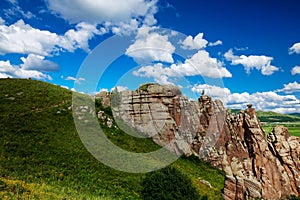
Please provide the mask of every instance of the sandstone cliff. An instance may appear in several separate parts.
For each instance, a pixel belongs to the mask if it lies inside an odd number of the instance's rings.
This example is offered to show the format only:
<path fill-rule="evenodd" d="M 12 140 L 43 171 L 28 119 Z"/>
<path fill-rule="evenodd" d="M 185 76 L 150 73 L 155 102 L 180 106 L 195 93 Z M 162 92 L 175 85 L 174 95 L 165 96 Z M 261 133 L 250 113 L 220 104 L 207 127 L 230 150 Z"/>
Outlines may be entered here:
<path fill-rule="evenodd" d="M 282 126 L 277 127 L 266 137 L 253 108 L 249 104 L 249 108 L 237 114 L 228 114 L 221 101 L 217 100 L 213 101 L 208 95 L 202 95 L 197 102 L 188 100 L 177 87 L 171 85 L 163 86 L 155 84 L 142 85 L 137 91 L 125 91 L 115 94 L 115 97 L 108 94 L 102 93 L 100 98 L 110 106 L 108 99 L 114 99 L 118 101 L 112 104 L 114 115 L 154 140 L 159 145 L 164 146 L 175 140 L 170 150 L 178 154 L 183 153 L 187 155 L 195 154 L 205 161 L 216 167 L 225 171 L 226 173 L 225 187 L 223 193 L 225 199 L 252 199 L 256 198 L 271 199 L 279 199 L 291 194 L 300 195 L 300 139 L 289 135 L 288 130 Z"/>

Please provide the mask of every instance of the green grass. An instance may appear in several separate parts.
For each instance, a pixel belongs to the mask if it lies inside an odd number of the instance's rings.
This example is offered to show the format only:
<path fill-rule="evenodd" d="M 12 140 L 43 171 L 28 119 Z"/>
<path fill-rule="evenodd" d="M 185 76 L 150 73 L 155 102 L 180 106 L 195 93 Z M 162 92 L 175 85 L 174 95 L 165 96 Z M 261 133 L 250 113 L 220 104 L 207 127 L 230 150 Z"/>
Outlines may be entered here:
<path fill-rule="evenodd" d="M 288 128 L 288 132 L 291 134 L 289 135 L 296 136 L 300 137 L 300 122 L 290 122 L 288 123 L 269 123 L 265 124 L 262 126 L 266 134 L 270 133 L 275 126 L 278 125 L 282 125 Z"/>
<path fill-rule="evenodd" d="M 141 199 L 142 182 L 147 174 L 134 174 L 117 171 L 104 165 L 93 157 L 84 147 L 77 133 L 72 116 L 72 111 L 68 109 L 71 104 L 72 94 L 69 90 L 40 81 L 17 79 L 0 79 L 0 199 Z M 224 173 L 192 157 L 190 158 L 181 158 L 172 164 L 191 179 L 198 192 L 202 195 L 207 195 L 209 199 L 221 199 L 221 190 L 224 186 Z M 148 152 L 159 148 L 149 139 L 142 139 L 129 136 L 119 129 L 102 126 L 108 138 L 117 145 L 125 149 L 136 152 Z M 203 179 L 211 183 L 212 189 L 198 180 Z M 108 108 L 106 114 L 111 115 Z"/>
<path fill-rule="evenodd" d="M 279 113 L 268 111 L 256 111 L 256 113 L 261 122 L 266 122 L 270 122 L 268 123 L 275 122 L 283 123 L 288 122 L 300 122 L 300 117 L 296 115 L 281 114 Z"/>

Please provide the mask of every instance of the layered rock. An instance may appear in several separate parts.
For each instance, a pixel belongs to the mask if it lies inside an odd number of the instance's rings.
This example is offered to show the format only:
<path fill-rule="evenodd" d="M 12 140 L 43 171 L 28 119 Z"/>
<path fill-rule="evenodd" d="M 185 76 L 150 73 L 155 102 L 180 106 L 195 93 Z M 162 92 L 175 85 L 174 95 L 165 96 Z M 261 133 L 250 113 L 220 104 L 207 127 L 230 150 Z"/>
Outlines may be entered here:
<path fill-rule="evenodd" d="M 117 100 L 117 105 L 112 103 L 114 116 L 121 119 L 127 124 L 137 129 L 141 132 L 150 137 L 158 144 L 162 146 L 172 144 L 169 149 L 177 154 L 184 153 L 187 155 L 195 154 L 205 161 L 216 167 L 225 171 L 226 175 L 225 185 L 223 193 L 225 199 L 252 199 L 256 198 L 271 199 L 279 199 L 291 194 L 299 195 L 300 191 L 300 141 L 298 137 L 290 136 L 286 128 L 282 126 L 277 126 L 267 138 L 256 115 L 252 105 L 248 105 L 248 109 L 237 114 L 228 114 L 221 101 L 217 100 L 213 101 L 208 95 L 202 95 L 197 102 L 193 101 L 189 101 L 187 97 L 183 96 L 178 88 L 172 85 L 162 86 L 155 84 L 142 85 L 137 91 L 125 91 L 117 93 L 117 97 L 109 97 Z"/>

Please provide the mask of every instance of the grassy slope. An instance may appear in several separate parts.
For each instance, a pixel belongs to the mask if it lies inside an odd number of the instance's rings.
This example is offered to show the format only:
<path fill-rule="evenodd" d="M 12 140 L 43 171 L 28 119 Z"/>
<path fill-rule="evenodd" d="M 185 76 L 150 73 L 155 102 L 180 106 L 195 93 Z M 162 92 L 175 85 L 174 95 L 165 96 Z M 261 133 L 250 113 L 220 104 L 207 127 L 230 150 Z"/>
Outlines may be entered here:
<path fill-rule="evenodd" d="M 117 171 L 102 164 L 89 154 L 80 141 L 75 128 L 71 111 L 67 109 L 71 104 L 71 92 L 63 88 L 39 81 L 16 79 L 0 79 L 0 199 L 140 199 L 141 183 L 146 174 L 133 174 Z M 211 199 L 220 199 L 225 175 L 220 171 L 212 168 L 208 165 L 193 158 L 182 158 L 176 161 L 173 165 L 191 178 L 199 193 L 206 195 Z M 110 139 L 115 143 L 124 148 L 142 152 L 158 147 L 150 140 L 135 139 L 119 131 L 118 134 L 110 135 Z M 213 188 L 199 182 L 199 178 L 210 182 Z"/>
<path fill-rule="evenodd" d="M 269 112 L 263 111 L 258 111 L 256 112 L 259 119 L 264 122 L 300 122 L 300 117 L 296 116 L 297 115 L 292 115 L 282 114 L 274 112 L 268 111 Z"/>

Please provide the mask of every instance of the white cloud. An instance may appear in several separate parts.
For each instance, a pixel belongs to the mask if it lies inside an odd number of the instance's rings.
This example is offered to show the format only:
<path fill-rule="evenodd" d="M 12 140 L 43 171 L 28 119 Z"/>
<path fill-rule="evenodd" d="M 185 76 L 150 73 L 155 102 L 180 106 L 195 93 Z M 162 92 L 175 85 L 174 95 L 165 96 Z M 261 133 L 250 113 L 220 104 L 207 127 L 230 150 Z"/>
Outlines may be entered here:
<path fill-rule="evenodd" d="M 281 92 L 290 93 L 296 92 L 300 92 L 300 84 L 295 81 L 295 82 L 290 83 L 286 84 L 284 84 L 284 88 L 277 91 Z"/>
<path fill-rule="evenodd" d="M 144 66 L 133 72 L 135 76 L 151 78 L 154 78 L 155 81 L 161 84 L 170 84 L 173 82 L 169 79 L 172 77 L 195 76 L 198 75 L 213 78 L 232 77 L 232 74 L 224 67 L 222 63 L 215 58 L 210 58 L 209 53 L 204 50 L 200 50 L 190 58 L 186 59 L 184 63 L 173 64 L 170 66 L 166 66 L 164 67 L 162 63 L 157 63 L 153 65 Z"/>
<path fill-rule="evenodd" d="M 83 22 L 76 25 L 76 30 L 72 29 L 67 31 L 64 35 L 58 35 L 49 31 L 36 29 L 27 24 L 25 24 L 23 20 L 20 20 L 15 23 L 9 26 L 3 25 L 5 24 L 0 25 L 0 54 L 2 55 L 10 53 L 29 54 L 34 54 L 44 56 L 49 56 L 60 51 L 64 51 L 66 50 L 72 52 L 79 48 L 89 51 L 88 44 L 88 40 L 92 38 L 95 34 L 103 34 L 101 31 L 97 30 L 95 25 L 91 25 Z"/>
<path fill-rule="evenodd" d="M 79 0 L 46 0 L 49 9 L 63 18 L 72 23 L 85 22 L 100 24 L 107 22 L 111 22 L 113 24 L 117 24 L 120 22 L 126 23 L 130 23 L 131 19 L 138 19 L 143 18 L 146 25 L 153 25 L 156 21 L 153 16 L 157 11 L 157 0 L 150 1 L 142 0 L 115 0 L 111 1 L 103 0 L 89 0 L 85 1 Z"/>
<path fill-rule="evenodd" d="M 4 78 L 12 78 L 12 76 L 5 73 L 1 73 L 0 71 L 0 77 L 1 79 Z M 1 71 L 1 60 L 0 62 L 0 69 Z"/>
<path fill-rule="evenodd" d="M 208 43 L 207 40 L 203 39 L 203 35 L 204 35 L 203 33 L 199 33 L 199 34 L 194 37 L 194 38 L 191 36 L 187 36 L 183 42 L 181 40 L 180 43 L 182 44 L 181 48 L 190 50 L 194 50 L 194 49 L 198 50 L 206 47 L 207 43 Z"/>
<path fill-rule="evenodd" d="M 126 55 L 133 57 L 136 62 L 140 64 L 143 63 L 147 63 L 155 61 L 158 61 L 172 63 L 174 62 L 172 55 L 175 51 L 175 47 L 169 42 L 168 37 L 167 35 L 160 35 L 159 33 L 155 32 L 153 32 L 157 29 L 153 27 L 152 28 L 148 27 L 141 27 L 138 31 L 135 42 L 131 45 L 129 47 L 126 51 Z"/>
<path fill-rule="evenodd" d="M 101 88 L 99 92 L 108 92 L 108 89 L 106 88 Z"/>
<path fill-rule="evenodd" d="M 285 113 L 300 112 L 300 100 L 296 96 L 292 95 L 280 95 L 273 91 L 261 92 L 256 92 L 251 94 L 247 92 L 239 93 L 233 93 L 227 88 L 216 86 L 204 84 L 202 85 L 195 85 L 190 89 L 193 91 L 201 94 L 203 90 L 208 95 L 214 98 L 214 99 L 218 99 L 222 100 L 226 107 L 236 109 L 245 109 L 248 103 L 252 103 L 254 108 L 257 110 L 272 111 L 276 112 Z"/>
<path fill-rule="evenodd" d="M 292 53 L 300 54 L 300 42 L 293 44 L 293 46 L 289 48 L 289 54 L 294 54 Z"/>
<path fill-rule="evenodd" d="M 171 69 L 167 67 L 163 67 L 163 64 L 159 63 L 156 64 L 148 66 L 144 66 L 133 72 L 133 75 L 141 77 L 153 78 L 155 82 L 165 85 L 169 84 L 173 84 L 169 81 L 169 76 L 174 75 L 171 71 Z"/>
<path fill-rule="evenodd" d="M 111 28 L 112 32 L 117 35 L 128 35 L 138 29 L 139 25 L 139 22 L 135 19 L 131 19 L 129 23 L 127 23 L 121 22 L 117 24 L 119 25 L 113 25 Z M 110 25 L 107 28 L 108 30 L 111 25 Z"/>
<path fill-rule="evenodd" d="M 186 59 L 184 63 L 180 64 L 172 64 L 170 68 L 173 71 L 177 74 L 181 74 L 183 76 L 192 76 L 199 75 L 212 78 L 232 77 L 232 74 L 224 67 L 222 62 L 219 61 L 215 58 L 210 57 L 209 53 L 204 50 L 200 50 L 190 58 Z"/>
<path fill-rule="evenodd" d="M 224 54 L 224 55 L 227 61 L 231 61 L 232 66 L 233 65 L 237 65 L 239 64 L 243 65 L 247 73 L 250 73 L 251 70 L 254 69 L 260 70 L 263 75 L 272 75 L 274 72 L 279 70 L 279 68 L 270 64 L 273 59 L 274 58 L 262 55 L 253 55 L 247 56 L 243 55 L 239 56 L 234 55 L 232 49 L 231 49 Z"/>
<path fill-rule="evenodd" d="M 123 91 L 128 90 L 128 87 L 124 86 L 118 86 L 111 88 L 111 91 L 114 91 L 116 88 L 118 92 L 122 92 Z"/>
<path fill-rule="evenodd" d="M 224 43 L 220 40 L 218 40 L 214 42 L 211 42 L 207 45 L 210 46 L 214 46 L 221 45 Z"/>
<path fill-rule="evenodd" d="M 71 76 L 69 76 L 64 79 L 65 80 L 74 81 L 75 83 L 80 84 L 84 81 L 86 81 L 84 80 L 86 79 L 81 77 L 77 78 Z"/>
<path fill-rule="evenodd" d="M 11 7 L 7 9 L 3 9 L 2 12 L 6 18 L 13 18 L 17 17 L 29 19 L 36 17 L 34 14 L 29 11 L 24 11 L 19 5 L 18 1 L 16 0 L 6 0 L 12 5 Z"/>
<path fill-rule="evenodd" d="M 279 109 L 281 113 L 285 113 L 289 112 L 291 108 L 295 108 L 298 107 L 298 111 L 300 111 L 300 101 L 293 95 L 280 95 L 274 92 L 270 91 L 268 92 L 258 92 L 251 94 L 245 93 L 239 94 L 237 93 L 230 95 L 229 94 L 228 103 L 226 104 L 231 104 L 233 108 L 242 108 L 242 105 L 248 103 L 252 103 L 257 110 L 264 110 L 279 111 Z M 238 100 L 243 100 L 239 102 Z M 241 96 L 239 99 L 240 94 Z"/>
<path fill-rule="evenodd" d="M 291 74 L 294 75 L 299 74 L 300 76 L 300 66 L 296 66 L 292 69 Z"/>
<path fill-rule="evenodd" d="M 23 62 L 23 64 L 19 65 L 25 70 L 34 70 L 48 72 L 54 71 L 58 71 L 59 70 L 59 66 L 55 63 L 51 61 L 47 60 L 46 61 L 44 56 L 43 56 L 32 54 L 30 54 L 26 57 L 28 58 L 22 57 L 21 59 Z"/>
<path fill-rule="evenodd" d="M 67 31 L 64 36 L 60 37 L 60 41 L 62 45 L 62 47 L 72 52 L 77 49 L 82 49 L 86 51 L 90 51 L 88 41 L 95 35 L 101 35 L 107 32 L 104 30 L 102 31 L 97 29 L 95 25 L 90 24 L 83 22 L 80 23 L 76 25 L 76 30 L 72 29 Z"/>
<path fill-rule="evenodd" d="M 9 77 L 26 78 L 30 78 L 43 79 L 47 79 L 52 80 L 51 76 L 48 75 L 43 73 L 36 70 L 28 70 L 21 68 L 23 67 L 16 66 L 11 64 L 10 61 L 0 61 L 0 72 L 2 77 Z"/>
<path fill-rule="evenodd" d="M 205 84 L 199 85 L 195 84 L 192 88 L 191 90 L 194 92 L 201 94 L 203 92 L 205 94 L 214 98 L 218 98 L 225 99 L 227 95 L 230 95 L 231 93 L 229 89 L 228 88 L 224 88 L 217 86 Z"/>

